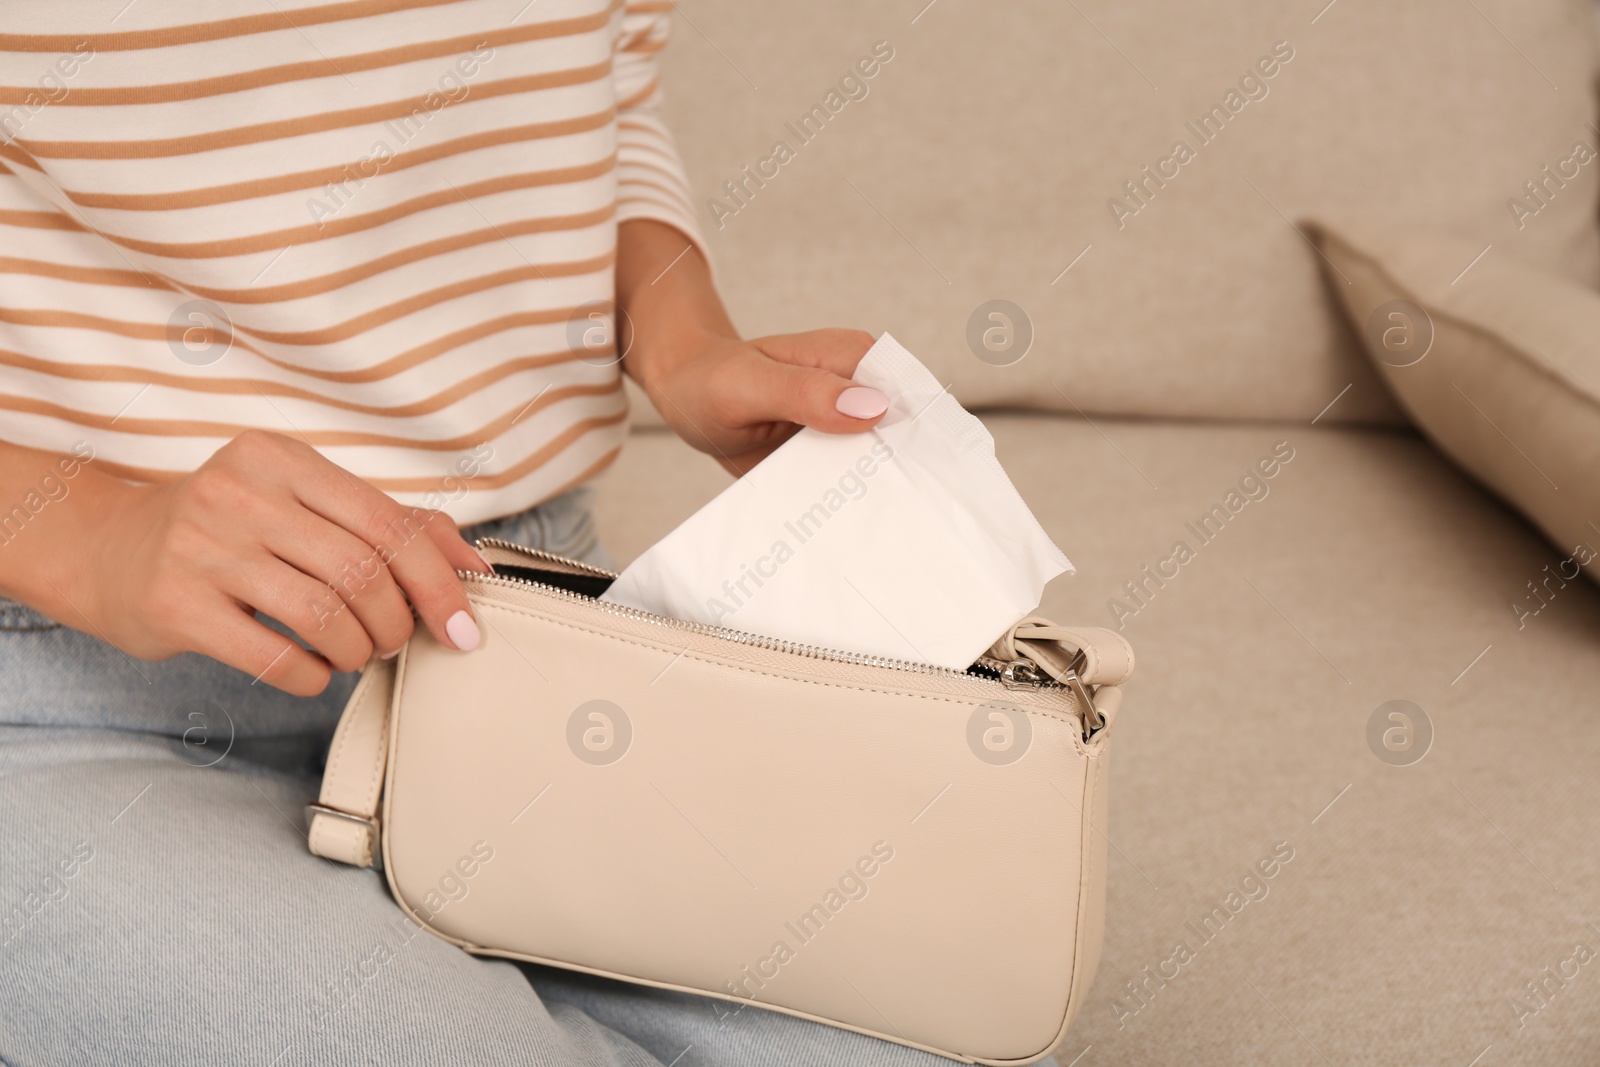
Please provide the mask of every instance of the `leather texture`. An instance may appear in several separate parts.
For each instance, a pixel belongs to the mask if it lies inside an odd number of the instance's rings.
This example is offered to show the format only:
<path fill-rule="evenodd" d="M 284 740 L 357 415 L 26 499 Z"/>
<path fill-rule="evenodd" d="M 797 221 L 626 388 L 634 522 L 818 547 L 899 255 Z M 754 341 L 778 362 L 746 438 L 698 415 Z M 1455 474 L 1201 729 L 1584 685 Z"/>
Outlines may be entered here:
<path fill-rule="evenodd" d="M 313 853 L 364 868 L 374 863 L 378 844 L 374 830 L 387 753 L 387 736 L 394 681 L 394 661 L 371 660 L 348 703 L 331 743 L 318 805 L 346 815 L 313 811 L 307 837 Z"/>
<path fill-rule="evenodd" d="M 379 813 L 373 767 L 383 765 L 380 848 L 393 896 L 421 925 L 475 953 L 526 960 L 725 999 L 728 1013 L 754 1004 L 977 1063 L 1032 1063 L 1059 1045 L 1093 977 L 1103 928 L 1106 846 L 1104 827 L 1110 725 L 1084 741 L 1082 691 L 1109 723 L 1132 660 L 1125 641 L 1110 631 L 1071 631 L 1031 618 L 996 644 L 1031 662 L 1083 663 L 1082 690 L 1053 684 L 1009 688 L 987 676 L 852 662 L 668 620 L 528 583 L 463 575 L 484 635 L 479 649 L 464 656 L 419 630 L 397 661 L 371 663 L 334 739 L 320 804 L 364 820 Z M 310 837 L 313 852 L 360 866 L 373 860 L 365 823 L 319 811 Z M 583 564 L 520 563 L 583 574 Z M 497 567 L 509 561 L 504 548 L 487 553 Z"/>
<path fill-rule="evenodd" d="M 1075 661 L 1082 660 L 1075 671 L 1084 685 L 1119 685 L 1131 676 L 1135 664 L 1132 645 L 1119 633 L 1108 628 L 1058 626 L 1041 617 L 1029 616 L 1012 627 L 991 649 L 991 656 L 1005 660 L 1028 659 L 1043 669 L 1055 680 L 1061 681 Z"/>

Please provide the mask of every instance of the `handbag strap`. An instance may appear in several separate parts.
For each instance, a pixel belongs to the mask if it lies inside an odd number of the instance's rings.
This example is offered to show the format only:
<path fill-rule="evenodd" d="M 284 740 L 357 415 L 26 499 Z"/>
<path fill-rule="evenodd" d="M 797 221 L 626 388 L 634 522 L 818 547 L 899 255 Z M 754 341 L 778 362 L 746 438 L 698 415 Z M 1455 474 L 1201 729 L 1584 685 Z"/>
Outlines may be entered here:
<path fill-rule="evenodd" d="M 309 825 L 308 842 L 313 854 L 359 867 L 370 867 L 380 859 L 377 815 L 387 755 L 390 714 L 397 660 L 373 659 L 368 663 L 345 708 L 333 738 L 318 802 L 308 807 Z"/>
<path fill-rule="evenodd" d="M 990 656 L 1007 664 L 1001 673 L 1002 681 L 1011 684 L 1042 672 L 1050 679 L 1072 690 L 1082 711 L 1083 736 L 1086 742 L 1110 726 L 1121 704 L 1119 686 L 1130 677 L 1135 664 L 1132 645 L 1116 631 L 1099 627 L 1065 627 L 1039 616 L 1028 616 L 1007 630 L 988 651 Z"/>
<path fill-rule="evenodd" d="M 1076 673 L 1078 680 L 1086 686 L 1120 685 L 1132 675 L 1135 659 L 1131 644 L 1118 632 L 1106 628 L 1060 626 L 1041 616 L 1029 616 L 1016 623 L 991 648 L 990 655 L 1007 661 L 1028 660 L 1043 670 L 1055 681 L 1065 683 L 1069 673 Z"/>
<path fill-rule="evenodd" d="M 321 857 L 364 868 L 381 862 L 378 814 L 388 748 L 388 734 L 398 659 L 373 659 L 368 663 L 346 707 L 333 738 L 318 802 L 308 806 L 310 851 Z M 1033 663 L 1055 681 L 1073 686 L 1085 708 L 1086 732 L 1092 715 L 1095 728 L 1108 727 L 1121 701 L 1117 688 L 1133 672 L 1133 648 L 1119 633 L 1105 628 L 1059 626 L 1041 617 L 1029 616 L 1007 631 L 989 651 L 994 658 Z"/>

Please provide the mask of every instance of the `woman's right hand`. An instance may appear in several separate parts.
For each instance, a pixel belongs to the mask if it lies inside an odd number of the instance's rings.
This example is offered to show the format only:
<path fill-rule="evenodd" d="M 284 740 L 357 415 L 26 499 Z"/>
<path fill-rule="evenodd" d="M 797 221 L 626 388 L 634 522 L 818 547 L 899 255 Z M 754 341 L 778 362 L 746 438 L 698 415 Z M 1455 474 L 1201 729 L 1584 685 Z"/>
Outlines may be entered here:
<path fill-rule="evenodd" d="M 326 686 L 332 670 L 358 670 L 373 653 L 396 653 L 413 633 L 412 609 L 438 640 L 466 652 L 477 646 L 480 635 L 456 570 L 491 571 L 444 513 L 406 507 L 332 463 L 306 444 L 277 434 L 252 430 L 232 440 L 192 474 L 160 485 L 135 485 L 98 475 L 97 528 L 81 540 L 77 567 L 55 570 L 62 582 L 27 600 L 62 622 L 100 637 L 133 656 L 159 660 L 187 651 L 203 653 L 295 695 L 315 695 Z M 284 624 L 315 650 L 310 652 L 255 620 L 258 611 Z"/>

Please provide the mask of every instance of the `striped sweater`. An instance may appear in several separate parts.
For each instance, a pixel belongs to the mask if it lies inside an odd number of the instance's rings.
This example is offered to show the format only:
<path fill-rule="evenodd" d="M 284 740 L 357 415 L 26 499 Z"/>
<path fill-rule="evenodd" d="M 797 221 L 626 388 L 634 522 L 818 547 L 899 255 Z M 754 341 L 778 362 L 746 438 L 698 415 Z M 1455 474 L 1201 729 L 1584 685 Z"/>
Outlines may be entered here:
<path fill-rule="evenodd" d="M 92 449 L 96 465 L 134 481 L 160 481 L 194 469 L 238 432 L 257 427 L 295 436 L 403 502 L 443 508 L 463 524 L 515 512 L 594 475 L 612 460 L 625 432 L 626 403 L 608 331 L 618 223 L 643 217 L 668 223 L 698 242 L 681 166 L 657 111 L 656 55 L 668 35 L 669 0 L 352 0 L 294 5 L 276 0 L 60 0 L 6 6 L 0 17 L 0 440 L 57 451 Z"/>

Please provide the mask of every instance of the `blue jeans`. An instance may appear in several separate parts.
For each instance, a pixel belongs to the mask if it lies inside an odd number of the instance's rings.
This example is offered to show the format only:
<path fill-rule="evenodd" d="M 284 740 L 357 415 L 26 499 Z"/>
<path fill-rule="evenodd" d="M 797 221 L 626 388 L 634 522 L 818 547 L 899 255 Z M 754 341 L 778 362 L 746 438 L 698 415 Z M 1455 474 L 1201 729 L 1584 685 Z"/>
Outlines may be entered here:
<path fill-rule="evenodd" d="M 355 676 L 339 674 L 319 698 L 293 698 L 201 655 L 147 663 L 0 598 L 0 992 L 0 1063 L 22 1067 L 50 1064 L 170 1065 L 557 1065 L 561 1067 L 821 1064 L 932 1067 L 947 1060 L 781 1014 L 544 968 L 474 957 L 403 922 L 379 874 L 321 860 L 307 852 L 303 809 L 318 793 L 322 757 Z M 576 490 L 523 514 L 468 530 L 467 537 L 498 536 L 598 563 L 608 562 L 589 518 L 587 489 Z"/>

